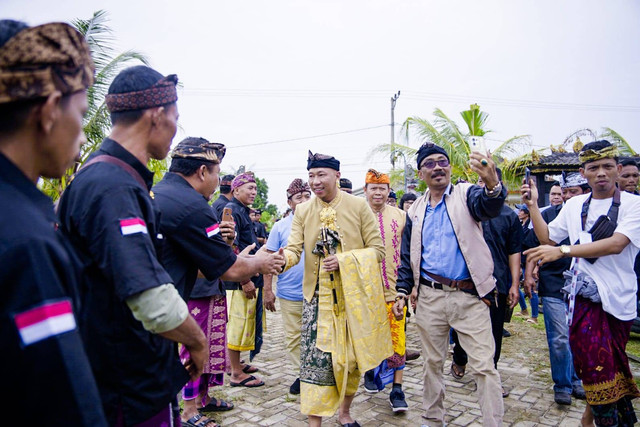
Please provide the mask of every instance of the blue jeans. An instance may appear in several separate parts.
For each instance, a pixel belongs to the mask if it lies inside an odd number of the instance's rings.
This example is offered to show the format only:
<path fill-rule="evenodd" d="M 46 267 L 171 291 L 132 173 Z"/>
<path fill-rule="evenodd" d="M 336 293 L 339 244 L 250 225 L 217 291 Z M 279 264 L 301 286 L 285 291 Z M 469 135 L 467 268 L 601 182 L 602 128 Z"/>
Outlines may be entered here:
<path fill-rule="evenodd" d="M 537 292 L 532 292 L 532 296 L 530 300 L 531 304 L 531 318 L 537 318 L 539 313 L 539 298 Z M 519 302 L 521 311 L 527 309 L 524 292 L 521 290 L 519 290 Z"/>
<path fill-rule="evenodd" d="M 550 297 L 544 297 L 543 304 L 543 308 L 544 320 L 548 344 L 552 378 L 554 382 L 554 392 L 572 393 L 573 385 L 582 385 L 576 374 L 573 364 L 569 340 L 569 328 L 566 322 L 566 303 L 561 299 Z"/>

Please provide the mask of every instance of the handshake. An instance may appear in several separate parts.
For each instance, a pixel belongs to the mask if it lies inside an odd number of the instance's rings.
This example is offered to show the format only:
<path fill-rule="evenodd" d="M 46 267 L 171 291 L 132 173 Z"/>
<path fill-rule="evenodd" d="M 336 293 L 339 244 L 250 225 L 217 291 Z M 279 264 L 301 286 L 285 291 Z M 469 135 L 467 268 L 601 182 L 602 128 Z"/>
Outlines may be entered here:
<path fill-rule="evenodd" d="M 255 243 L 246 247 L 239 255 L 243 257 L 252 257 L 254 262 L 258 263 L 258 273 L 265 274 L 277 275 L 281 273 L 286 263 L 286 259 L 284 255 L 284 251 L 282 248 L 275 252 L 271 253 L 267 251 L 265 246 L 262 246 L 254 255 L 250 255 L 250 253 L 255 247 Z"/>

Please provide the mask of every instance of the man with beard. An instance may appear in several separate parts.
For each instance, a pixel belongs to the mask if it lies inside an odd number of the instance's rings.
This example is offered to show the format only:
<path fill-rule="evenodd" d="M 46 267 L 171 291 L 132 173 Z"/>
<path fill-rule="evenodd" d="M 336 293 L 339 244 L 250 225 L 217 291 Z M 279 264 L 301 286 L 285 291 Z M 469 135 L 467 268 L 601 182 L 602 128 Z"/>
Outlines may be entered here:
<path fill-rule="evenodd" d="M 506 196 L 506 190 L 499 181 L 493 161 L 484 154 L 473 151 L 470 155 L 470 167 L 484 182 L 484 188 L 467 183 L 451 185 L 451 166 L 447 151 L 428 141 L 417 152 L 419 175 L 427 185 L 427 190 L 410 208 L 402 240 L 402 259 L 397 282 L 398 295 L 394 310 L 396 316 L 400 315 L 405 305 L 405 299 L 410 293 L 414 301 L 417 297 L 416 320 L 420 333 L 425 361 L 423 397 L 424 417 L 429 426 L 443 426 L 445 417 L 444 402 L 445 387 L 442 372 L 451 327 L 457 331 L 460 342 L 470 356 L 469 363 L 476 382 L 484 426 L 497 426 L 502 424 L 503 410 L 500 378 L 493 362 L 495 351 L 489 306 L 496 303 L 496 281 L 493 275 L 494 267 L 490 251 L 483 234 L 481 222 L 499 215 Z"/>
<path fill-rule="evenodd" d="M 622 167 L 618 163 L 618 148 L 605 140 L 600 140 L 584 145 L 579 154 L 581 176 L 585 177 L 592 190 L 591 194 L 574 197 L 568 201 L 555 219 L 547 225 L 537 207 L 537 189 L 532 180 L 521 187 L 524 202 L 529 206 L 535 233 L 541 245 L 525 252 L 530 262 L 543 264 L 567 257 L 574 258 L 571 271 L 567 275 L 564 289 L 569 295 L 568 323 L 570 345 L 577 374 L 582 380 L 588 404 L 583 417 L 583 425 L 632 425 L 637 421 L 631 400 L 640 395 L 631 373 L 625 349 L 636 314 L 636 284 L 633 264 L 640 245 L 640 198 L 618 189 L 616 182 Z M 557 246 L 556 242 L 567 239 L 573 244 Z"/>
<path fill-rule="evenodd" d="M 250 365 L 245 365 L 241 363 L 240 355 L 242 351 L 250 351 L 250 361 L 260 352 L 263 340 L 262 334 L 263 328 L 263 306 L 262 297 L 263 279 L 262 274 L 248 279 L 237 282 L 226 282 L 225 286 L 228 293 L 229 306 L 230 310 L 229 316 L 227 344 L 231 368 L 231 386 L 258 387 L 265 384 L 262 380 L 253 375 L 258 369 Z M 246 249 L 251 254 L 255 254 L 258 241 L 250 214 L 251 210 L 249 206 L 253 203 L 257 194 L 257 186 L 254 176 L 251 172 L 246 172 L 235 177 L 231 185 L 233 197 L 226 207 L 231 208 L 236 228 L 236 237 L 234 243 L 234 249 L 240 253 Z"/>
<path fill-rule="evenodd" d="M 365 178 L 365 193 L 368 204 L 376 217 L 385 250 L 385 257 L 381 262 L 383 281 L 383 289 L 390 327 L 394 353 L 374 369 L 364 373 L 364 389 L 370 393 L 376 393 L 384 388 L 387 384 L 392 383 L 392 388 L 389 398 L 393 412 L 406 412 L 408 408 L 402 388 L 403 373 L 406 357 L 405 313 L 398 319 L 391 311 L 397 295 L 396 286 L 400 256 L 401 240 L 407 216 L 406 212 L 388 204 L 388 197 L 390 193 L 390 180 L 388 175 L 369 169 Z"/>
<path fill-rule="evenodd" d="M 538 267 L 530 261 L 526 262 L 526 267 L 524 277 L 524 285 L 525 293 L 531 298 L 536 289 L 534 274 L 538 280 L 537 292 L 543 299 L 543 309 L 545 329 L 548 343 L 551 373 L 554 384 L 554 401 L 560 405 L 571 405 L 573 396 L 579 399 L 585 399 L 584 389 L 574 369 L 569 342 L 569 328 L 566 322 L 566 312 L 567 308 L 562 291 L 564 284 L 563 272 L 569 269 L 571 264 L 571 258 L 563 258 Z M 587 182 L 579 173 L 571 173 L 562 177 L 560 183 L 565 196 L 565 202 L 577 195 L 578 191 L 583 192 Z M 547 224 L 554 220 L 563 208 L 562 204 L 551 207 L 542 212 L 542 216 Z M 539 246 L 539 241 L 534 233 L 529 233 L 524 241 L 523 250 Z M 570 244 L 570 240 L 566 239 L 559 243 L 565 245 Z"/>
<path fill-rule="evenodd" d="M 275 296 L 272 289 L 273 275 L 264 275 L 264 305 L 267 310 L 275 312 L 275 297 L 279 297 L 283 324 L 285 332 L 285 341 L 290 360 L 298 377 L 290 387 L 290 393 L 296 395 L 300 393 L 300 381 L 299 377 L 300 365 L 300 342 L 302 323 L 303 294 L 302 287 L 304 268 L 302 262 L 298 264 L 278 277 L 276 294 Z M 309 184 L 297 178 L 292 181 L 287 190 L 287 202 L 293 214 L 275 223 L 271 231 L 266 246 L 267 251 L 276 252 L 280 249 L 286 247 L 291 230 L 292 222 L 296 207 L 310 199 L 311 195 Z"/>
<path fill-rule="evenodd" d="M 106 100 L 113 126 L 111 133 L 78 173 L 63 195 L 60 206 L 61 227 L 83 259 L 85 280 L 81 293 L 81 328 L 109 425 L 180 423 L 176 395 L 190 377 L 194 380 L 200 376 L 208 351 L 203 332 L 188 312 L 187 306 L 173 285 L 173 281 L 156 257 L 160 247 L 159 224 L 150 190 L 154 174 L 145 166 L 149 160 L 165 158 L 176 131 L 178 118 L 176 85 L 177 78 L 174 74 L 166 77 L 145 65 L 122 70 L 111 84 Z M 183 367 L 176 353 L 175 342 L 180 342 L 190 351 L 191 360 Z"/>
<path fill-rule="evenodd" d="M 352 196 L 338 188 L 340 162 L 333 157 L 309 152 L 307 166 L 310 186 L 316 197 L 297 207 L 285 252 L 287 269 L 300 263 L 304 249 L 303 306 L 301 348 L 301 412 L 308 415 L 309 425 L 320 426 L 324 416 L 332 416 L 339 407 L 338 422 L 349 427 L 360 426 L 352 418 L 349 410 L 360 380 L 360 370 L 366 371 L 377 366 L 393 353 L 380 276 L 380 262 L 384 256 L 384 249 L 374 215 L 364 199 Z"/>
<path fill-rule="evenodd" d="M 94 82 L 94 67 L 88 46 L 82 34 L 67 24 L 51 23 L 29 28 L 25 23 L 11 20 L 0 20 L 0 200 L 4 201 L 0 214 L 0 286 L 2 293 L 0 308 L 0 335 L 2 339 L 2 359 L 0 375 L 5 393 L 3 403 L 6 409 L 2 422 L 8 425 L 39 423 L 34 417 L 34 400 L 28 397 L 42 396 L 36 405 L 46 416 L 46 423 L 55 426 L 78 425 L 107 426 L 102 407 L 96 403 L 100 398 L 78 328 L 79 321 L 78 266 L 66 240 L 57 230 L 57 221 L 51 201 L 35 186 L 40 177 L 60 178 L 79 155 L 80 146 L 85 139 L 82 129 L 83 116 L 88 108 L 86 89 Z"/>

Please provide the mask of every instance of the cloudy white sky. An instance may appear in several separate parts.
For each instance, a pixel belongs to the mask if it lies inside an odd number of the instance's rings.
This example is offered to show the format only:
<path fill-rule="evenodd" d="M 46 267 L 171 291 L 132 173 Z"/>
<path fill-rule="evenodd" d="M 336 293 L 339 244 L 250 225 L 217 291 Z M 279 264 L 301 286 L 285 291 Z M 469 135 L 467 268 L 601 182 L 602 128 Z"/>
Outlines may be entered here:
<path fill-rule="evenodd" d="M 305 176 L 307 149 L 337 156 L 343 163 L 342 174 L 361 186 L 369 166 L 386 172 L 390 166 L 387 158 L 366 158 L 372 147 L 390 141 L 390 97 L 400 89 L 395 115 L 397 124 L 412 116 L 430 118 L 437 107 L 458 121 L 458 113 L 476 101 L 490 116 L 489 148 L 514 135 L 530 134 L 536 147 L 560 144 L 573 131 L 586 127 L 599 131 L 604 126 L 614 128 L 640 152 L 640 2 L 633 0 L 576 0 L 482 1 L 370 0 L 170 1 L 124 0 L 99 1 L 1 0 L 0 15 L 33 24 L 90 17 L 95 10 L 107 9 L 119 48 L 139 50 L 148 56 L 153 67 L 164 74 L 177 73 L 183 85 L 179 102 L 181 129 L 174 142 L 188 136 L 199 136 L 228 145 L 223 168 L 244 164 L 268 181 L 271 201 L 285 208 L 285 190 L 292 178 Z M 417 148 L 418 142 L 410 139 L 409 144 Z"/>

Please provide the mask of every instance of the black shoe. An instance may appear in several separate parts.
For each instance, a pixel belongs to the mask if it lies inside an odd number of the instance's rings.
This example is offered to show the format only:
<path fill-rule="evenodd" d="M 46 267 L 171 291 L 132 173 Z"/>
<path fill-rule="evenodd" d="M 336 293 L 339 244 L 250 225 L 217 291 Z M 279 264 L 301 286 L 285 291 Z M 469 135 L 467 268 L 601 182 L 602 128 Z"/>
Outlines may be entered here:
<path fill-rule="evenodd" d="M 393 388 L 390 394 L 390 402 L 394 413 L 399 412 L 404 412 L 408 410 L 408 406 L 405 400 L 405 396 L 403 391 L 399 388 Z"/>
<path fill-rule="evenodd" d="M 364 388 L 366 392 L 371 393 L 376 393 L 379 391 L 377 385 L 375 381 L 374 373 L 373 369 L 369 371 L 365 372 L 364 379 Z"/>
<path fill-rule="evenodd" d="M 420 351 L 416 351 L 407 349 L 405 353 L 406 357 L 406 361 L 412 361 L 417 359 L 421 356 Z"/>
<path fill-rule="evenodd" d="M 299 378 L 295 380 L 290 387 L 289 392 L 291 394 L 296 395 L 300 394 L 300 380 Z"/>
<path fill-rule="evenodd" d="M 506 337 L 510 337 L 511 335 L 511 333 L 505 329 L 503 329 L 503 331 L 502 336 L 506 338 Z"/>
<path fill-rule="evenodd" d="M 554 392 L 554 400 L 557 404 L 562 405 L 571 405 L 572 401 L 570 393 L 558 392 Z"/>
<path fill-rule="evenodd" d="M 586 394 L 584 389 L 583 386 L 578 384 L 579 385 L 573 385 L 572 396 L 576 398 L 576 399 L 585 400 L 586 398 Z"/>

